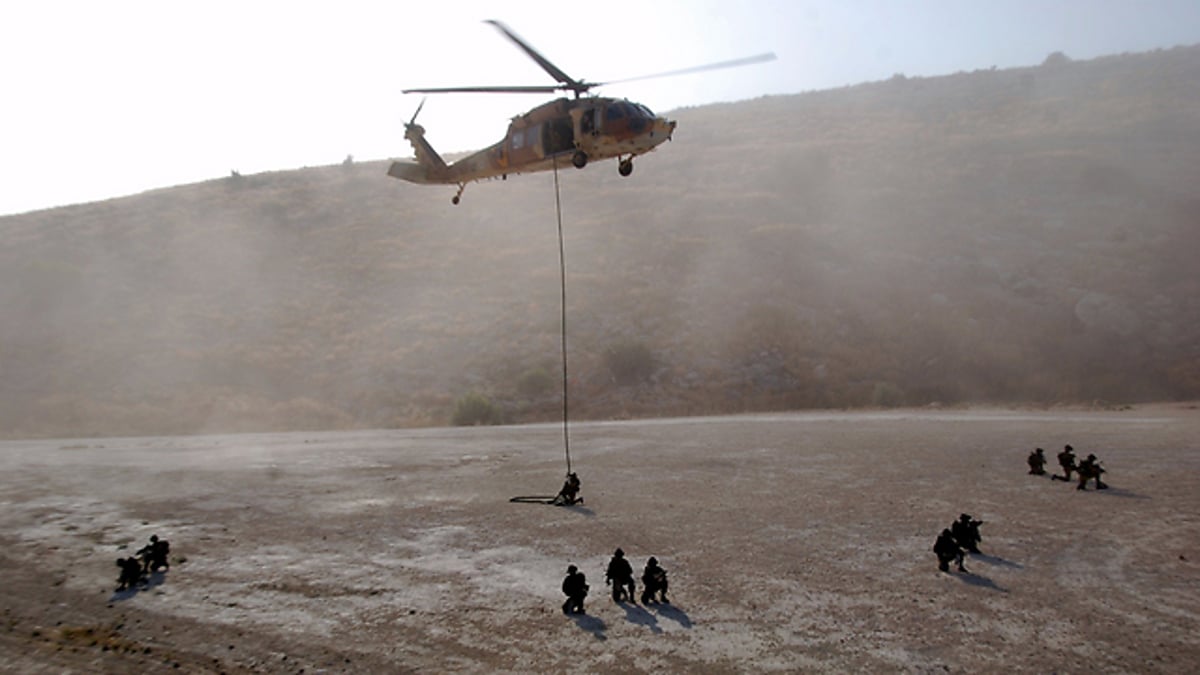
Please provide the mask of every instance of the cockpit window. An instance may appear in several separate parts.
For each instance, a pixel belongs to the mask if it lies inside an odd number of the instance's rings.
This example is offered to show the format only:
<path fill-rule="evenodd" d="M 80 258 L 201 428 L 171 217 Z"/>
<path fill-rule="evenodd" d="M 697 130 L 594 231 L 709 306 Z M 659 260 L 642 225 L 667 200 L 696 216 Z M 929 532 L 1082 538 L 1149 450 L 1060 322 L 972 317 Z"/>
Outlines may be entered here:
<path fill-rule="evenodd" d="M 608 105 L 605 111 L 605 119 L 608 121 L 613 121 L 621 119 L 626 116 L 626 112 L 622 104 L 618 103 L 613 103 Z"/>
<path fill-rule="evenodd" d="M 654 113 L 648 108 L 644 105 L 640 104 L 634 104 L 637 110 L 644 116 L 651 119 L 655 118 Z"/>

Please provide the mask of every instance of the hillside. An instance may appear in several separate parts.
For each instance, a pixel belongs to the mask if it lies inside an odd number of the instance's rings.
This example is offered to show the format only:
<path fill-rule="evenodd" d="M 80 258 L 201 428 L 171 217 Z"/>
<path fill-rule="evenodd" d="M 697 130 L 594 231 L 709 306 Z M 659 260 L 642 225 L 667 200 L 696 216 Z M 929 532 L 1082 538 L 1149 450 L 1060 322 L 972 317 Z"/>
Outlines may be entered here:
<path fill-rule="evenodd" d="M 828 407 L 929 404 L 1127 402 L 1200 396 L 1200 88 L 1200 46 L 1077 62 L 1052 58 L 1040 67 L 892 80 L 835 90 L 678 110 L 676 141 L 637 161 L 633 177 L 620 178 L 613 162 L 562 172 L 572 416 L 600 418 Z M 8 437 L 125 435 L 446 424 L 460 398 L 474 391 L 489 399 L 503 422 L 559 419 L 559 269 L 552 174 L 470 185 L 460 206 L 449 205 L 452 188 L 414 186 L 389 179 L 379 162 L 226 178 L 119 199 L 0 218 L 0 433 Z"/>

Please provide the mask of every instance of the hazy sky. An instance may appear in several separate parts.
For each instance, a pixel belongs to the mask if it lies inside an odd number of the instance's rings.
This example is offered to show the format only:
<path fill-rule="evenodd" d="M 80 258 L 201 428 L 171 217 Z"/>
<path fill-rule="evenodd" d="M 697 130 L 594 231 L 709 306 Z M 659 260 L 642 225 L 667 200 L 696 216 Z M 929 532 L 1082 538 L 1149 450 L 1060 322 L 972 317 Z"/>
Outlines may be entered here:
<path fill-rule="evenodd" d="M 501 19 L 573 78 L 606 81 L 774 51 L 778 61 L 743 68 L 608 87 L 599 93 L 638 100 L 659 113 L 683 106 L 815 90 L 884 79 L 896 73 L 929 76 L 984 68 L 1035 65 L 1056 50 L 1076 59 L 1200 42 L 1200 0 L 655 0 L 643 2 L 420 0 L 309 2 L 302 0 L 37 1 L 5 3 L 0 20 L 0 215 L 107 198 L 224 176 L 338 163 L 351 153 L 357 161 L 412 156 L 401 127 L 422 97 L 401 94 L 402 88 L 483 84 L 550 84 L 551 78 L 483 20 Z M 445 153 L 482 147 L 502 138 L 509 118 L 548 99 L 545 95 L 432 95 L 419 118 L 434 146 Z M 676 141 L 686 142 L 686 128 L 680 126 Z"/>

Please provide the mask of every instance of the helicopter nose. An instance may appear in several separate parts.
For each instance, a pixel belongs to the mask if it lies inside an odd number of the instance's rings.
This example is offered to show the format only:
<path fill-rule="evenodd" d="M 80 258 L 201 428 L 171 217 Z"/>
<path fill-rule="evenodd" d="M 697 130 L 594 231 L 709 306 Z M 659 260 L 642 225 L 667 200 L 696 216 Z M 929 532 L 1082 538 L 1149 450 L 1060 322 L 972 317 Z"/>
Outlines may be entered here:
<path fill-rule="evenodd" d="M 676 120 L 667 120 L 664 118 L 660 118 L 661 125 L 660 126 L 665 132 L 667 140 L 671 140 L 677 124 Z"/>

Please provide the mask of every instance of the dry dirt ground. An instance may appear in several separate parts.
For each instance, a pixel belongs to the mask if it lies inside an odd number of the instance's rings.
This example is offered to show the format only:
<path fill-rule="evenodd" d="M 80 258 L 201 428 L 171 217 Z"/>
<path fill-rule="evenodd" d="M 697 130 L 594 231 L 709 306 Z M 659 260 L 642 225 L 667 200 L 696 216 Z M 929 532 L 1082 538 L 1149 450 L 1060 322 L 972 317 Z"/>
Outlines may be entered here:
<path fill-rule="evenodd" d="M 565 469 L 561 426 L 14 442 L 0 443 L 0 567 L 4 580 L 0 669 L 10 672 L 770 672 L 785 671 L 1196 672 L 1200 663 L 1200 413 L 1195 406 L 1161 405 L 1118 411 L 927 411 L 777 415 L 571 425 L 572 464 L 583 480 L 584 506 L 571 508 L 511 503 L 509 497 L 557 492 Z M 670 573 L 672 605 L 617 605 L 606 594 L 602 570 L 619 545 L 638 569 L 654 554 Z M 1098 492 L 1026 474 L 1025 456 L 1036 445 L 1054 455 L 1065 442 L 1104 460 L 1111 490 Z M 967 560 L 969 574 L 938 573 L 931 547 L 938 532 L 963 511 L 983 519 L 983 555 Z M 114 593 L 117 557 L 130 554 L 155 532 L 172 542 L 172 569 L 137 592 Z M 559 586 L 569 562 L 580 566 L 593 586 L 584 617 L 563 616 Z"/>

